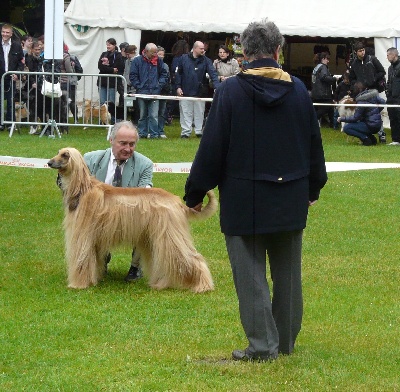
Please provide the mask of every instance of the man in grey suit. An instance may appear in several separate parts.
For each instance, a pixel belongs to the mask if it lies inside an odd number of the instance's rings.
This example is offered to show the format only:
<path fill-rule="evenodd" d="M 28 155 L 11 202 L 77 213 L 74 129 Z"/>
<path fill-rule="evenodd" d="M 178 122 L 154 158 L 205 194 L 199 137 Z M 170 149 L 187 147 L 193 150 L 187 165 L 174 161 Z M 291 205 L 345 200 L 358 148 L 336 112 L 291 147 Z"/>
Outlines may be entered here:
<path fill-rule="evenodd" d="M 301 266 L 302 232 L 306 225 L 309 206 L 315 203 L 327 179 L 322 141 L 315 111 L 306 88 L 301 81 L 282 70 L 277 62 L 284 40 L 277 26 L 271 22 L 265 20 L 249 24 L 241 36 L 243 54 L 249 61 L 245 71 L 224 81 L 217 89 L 200 144 L 187 181 L 185 198 L 187 206 L 199 210 L 206 192 L 218 185 L 220 196 L 220 215 L 221 229 L 224 234 L 239 303 L 240 318 L 249 344 L 245 349 L 232 351 L 233 360 L 251 361 L 255 360 L 262 361 L 275 360 L 279 354 L 291 354 L 294 349 L 296 338 L 301 328 L 303 305 L 302 299 Z M 273 285 L 271 300 L 266 273 L 266 253 L 268 258 Z"/>
<path fill-rule="evenodd" d="M 100 150 L 89 152 L 84 155 L 84 159 L 90 171 L 98 180 L 110 185 L 125 187 L 152 187 L 153 166 L 153 162 L 143 155 L 135 151 L 139 137 L 136 127 L 129 121 L 123 121 L 115 124 L 109 138 L 111 147 L 105 150 Z M 131 266 L 125 280 L 129 282 L 134 281 L 141 277 L 137 252 L 133 251 Z M 109 262 L 110 256 L 107 261 Z"/>

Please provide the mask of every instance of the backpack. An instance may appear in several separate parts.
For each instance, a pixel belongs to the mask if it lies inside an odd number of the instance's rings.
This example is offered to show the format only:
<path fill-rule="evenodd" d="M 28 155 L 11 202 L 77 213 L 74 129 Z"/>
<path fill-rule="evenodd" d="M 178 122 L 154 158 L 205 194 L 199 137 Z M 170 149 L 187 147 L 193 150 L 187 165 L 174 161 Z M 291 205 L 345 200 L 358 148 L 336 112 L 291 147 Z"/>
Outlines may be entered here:
<path fill-rule="evenodd" d="M 83 68 L 76 55 L 70 55 L 71 60 L 74 62 L 74 69 L 75 73 L 83 73 Z M 81 76 L 77 76 L 77 79 L 80 80 L 81 78 Z"/>

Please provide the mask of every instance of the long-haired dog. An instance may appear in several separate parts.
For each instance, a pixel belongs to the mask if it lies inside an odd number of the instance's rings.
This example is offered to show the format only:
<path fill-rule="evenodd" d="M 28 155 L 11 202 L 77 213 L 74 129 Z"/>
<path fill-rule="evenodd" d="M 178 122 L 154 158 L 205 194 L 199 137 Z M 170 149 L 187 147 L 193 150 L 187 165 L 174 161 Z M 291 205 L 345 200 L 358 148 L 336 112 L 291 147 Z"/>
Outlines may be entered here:
<path fill-rule="evenodd" d="M 62 148 L 58 154 L 48 162 L 48 166 L 59 171 L 65 211 L 64 225 L 69 288 L 85 288 L 91 285 L 96 285 L 103 275 L 106 256 L 113 247 L 120 245 L 134 246 L 140 254 L 141 265 L 144 275 L 148 278 L 150 286 L 155 289 L 176 288 L 186 288 L 198 293 L 214 289 L 212 278 L 204 258 L 195 249 L 190 232 L 188 219 L 206 219 L 216 212 L 218 203 L 213 191 L 207 192 L 209 202 L 200 213 L 185 206 L 178 197 L 162 189 L 156 188 L 120 188 L 104 184 L 91 176 L 81 154 L 75 148 Z"/>
<path fill-rule="evenodd" d="M 344 117 L 348 117 L 353 116 L 356 108 L 355 106 L 338 106 L 338 109 L 339 117 L 343 118 Z M 337 103 L 342 104 L 356 104 L 356 102 L 351 96 L 347 95 L 346 95 Z M 341 130 L 343 133 L 343 128 L 346 123 L 342 122 L 341 123 Z"/>

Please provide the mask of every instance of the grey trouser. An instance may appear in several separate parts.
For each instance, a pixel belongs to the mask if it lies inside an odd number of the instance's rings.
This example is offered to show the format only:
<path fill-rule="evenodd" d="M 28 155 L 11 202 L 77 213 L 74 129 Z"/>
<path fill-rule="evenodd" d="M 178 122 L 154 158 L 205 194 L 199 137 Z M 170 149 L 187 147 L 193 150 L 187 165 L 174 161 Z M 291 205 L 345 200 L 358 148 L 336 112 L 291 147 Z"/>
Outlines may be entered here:
<path fill-rule="evenodd" d="M 249 341 L 247 352 L 254 356 L 267 357 L 278 353 L 289 354 L 293 351 L 296 338 L 301 328 L 303 308 L 301 277 L 302 230 L 298 231 L 275 233 L 250 236 L 225 236 L 227 248 L 231 264 L 234 282 L 239 302 L 240 317 L 246 335 Z M 266 277 L 266 251 L 268 255 L 273 286 L 271 302 L 269 287 Z"/>

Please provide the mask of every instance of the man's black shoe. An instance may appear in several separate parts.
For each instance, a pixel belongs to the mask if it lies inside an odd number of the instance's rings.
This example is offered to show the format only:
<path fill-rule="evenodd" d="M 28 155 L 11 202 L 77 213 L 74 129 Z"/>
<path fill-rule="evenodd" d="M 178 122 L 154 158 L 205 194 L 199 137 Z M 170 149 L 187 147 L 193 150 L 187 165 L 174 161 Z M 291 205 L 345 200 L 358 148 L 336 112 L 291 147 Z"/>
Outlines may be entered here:
<path fill-rule="evenodd" d="M 272 361 L 276 359 L 278 355 L 277 354 L 271 355 L 265 357 L 257 356 L 253 356 L 247 353 L 246 350 L 234 350 L 232 353 L 232 359 L 236 361 L 250 362 L 252 361 L 261 362 Z"/>
<path fill-rule="evenodd" d="M 125 279 L 126 282 L 132 282 L 137 280 L 141 278 L 142 277 L 142 273 L 141 269 L 133 266 L 131 266 Z"/>
<path fill-rule="evenodd" d="M 7 126 L 3 125 L 0 125 L 0 131 L 3 131 L 7 130 Z"/>

